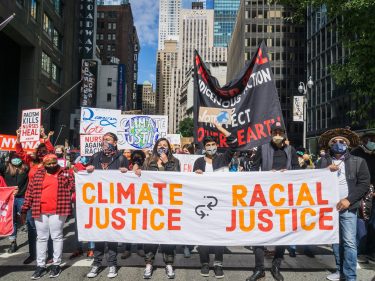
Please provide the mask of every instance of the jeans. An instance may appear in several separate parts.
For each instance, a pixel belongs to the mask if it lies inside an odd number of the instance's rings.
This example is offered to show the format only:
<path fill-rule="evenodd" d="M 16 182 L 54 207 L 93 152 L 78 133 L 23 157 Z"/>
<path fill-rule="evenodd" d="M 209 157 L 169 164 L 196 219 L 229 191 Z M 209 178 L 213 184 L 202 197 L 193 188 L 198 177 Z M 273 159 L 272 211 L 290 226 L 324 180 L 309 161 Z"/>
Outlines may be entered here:
<path fill-rule="evenodd" d="M 55 214 L 51 215 L 42 214 L 38 219 L 35 219 L 35 224 L 37 232 L 37 266 L 42 267 L 46 267 L 46 259 L 48 244 L 49 236 L 51 236 L 53 243 L 53 265 L 61 265 L 63 246 L 63 229 L 65 221 L 67 217 L 65 216 L 60 216 Z"/>
<path fill-rule="evenodd" d="M 254 249 L 255 261 L 255 269 L 263 271 L 264 269 L 264 253 L 265 251 L 263 246 L 254 246 L 253 249 Z M 276 246 L 275 250 L 275 254 L 273 260 L 274 261 L 278 261 L 279 264 L 280 267 L 281 261 L 283 259 L 286 247 L 284 246 Z"/>
<path fill-rule="evenodd" d="M 176 246 L 174 245 L 161 245 L 161 251 L 163 255 L 163 259 L 166 265 L 171 265 L 174 263 L 175 251 Z M 146 244 L 144 245 L 145 257 L 145 263 L 148 264 L 153 264 L 159 245 L 157 244 Z"/>
<path fill-rule="evenodd" d="M 199 246 L 198 249 L 201 264 L 209 264 L 209 253 L 211 252 L 215 255 L 214 260 L 214 266 L 222 266 L 223 264 L 223 258 L 224 250 L 224 246 Z"/>
<path fill-rule="evenodd" d="M 24 198 L 14 198 L 13 213 L 13 223 L 14 229 L 13 233 L 9 236 L 9 240 L 11 241 L 15 241 L 17 237 L 17 226 L 18 216 L 21 212 L 22 206 L 24 202 Z"/>
<path fill-rule="evenodd" d="M 109 267 L 112 266 L 117 266 L 117 251 L 118 243 L 114 242 L 96 242 L 95 245 L 93 266 L 101 266 L 105 250 L 106 243 L 108 247 L 108 255 L 107 262 Z"/>
<path fill-rule="evenodd" d="M 336 269 L 345 277 L 347 281 L 352 281 L 356 280 L 357 250 L 356 238 L 357 218 L 357 209 L 353 210 L 347 210 L 339 213 L 339 226 L 340 244 L 333 244 L 333 252 L 335 257 L 336 265 Z"/>

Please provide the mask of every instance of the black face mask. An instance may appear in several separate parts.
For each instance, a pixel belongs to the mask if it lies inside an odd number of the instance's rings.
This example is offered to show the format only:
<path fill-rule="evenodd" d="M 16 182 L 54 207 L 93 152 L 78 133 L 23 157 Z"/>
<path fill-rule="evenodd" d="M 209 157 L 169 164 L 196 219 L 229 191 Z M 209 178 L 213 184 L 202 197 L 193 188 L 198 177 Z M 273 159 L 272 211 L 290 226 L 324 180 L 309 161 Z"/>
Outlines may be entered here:
<path fill-rule="evenodd" d="M 57 166 L 47 166 L 45 167 L 46 171 L 50 174 L 52 174 L 56 173 L 59 169 L 59 165 L 55 165 Z"/>
<path fill-rule="evenodd" d="M 55 153 L 58 158 L 63 158 L 64 154 L 62 153 Z"/>

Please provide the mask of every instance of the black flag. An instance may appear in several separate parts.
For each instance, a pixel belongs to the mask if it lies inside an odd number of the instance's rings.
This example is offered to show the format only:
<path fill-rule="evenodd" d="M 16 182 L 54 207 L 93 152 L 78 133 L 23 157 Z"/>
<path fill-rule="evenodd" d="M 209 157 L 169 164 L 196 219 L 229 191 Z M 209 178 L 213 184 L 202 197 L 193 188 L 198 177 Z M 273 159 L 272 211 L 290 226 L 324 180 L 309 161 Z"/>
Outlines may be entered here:
<path fill-rule="evenodd" d="M 224 136 L 219 134 L 215 127 L 211 123 L 198 122 L 199 112 L 199 107 L 207 107 L 232 110 L 232 121 L 230 125 L 222 125 L 238 139 L 239 150 L 245 150 L 259 146 L 270 141 L 271 137 L 270 128 L 273 123 L 277 121 L 283 122 L 282 113 L 275 83 L 269 60 L 265 43 L 262 42 L 252 60 L 247 64 L 238 77 L 226 84 L 224 87 L 220 88 L 216 78 L 211 75 L 198 53 L 195 50 L 194 97 L 194 138 L 197 143 L 201 143 L 205 135 L 217 136 L 219 147 L 227 147 Z"/>

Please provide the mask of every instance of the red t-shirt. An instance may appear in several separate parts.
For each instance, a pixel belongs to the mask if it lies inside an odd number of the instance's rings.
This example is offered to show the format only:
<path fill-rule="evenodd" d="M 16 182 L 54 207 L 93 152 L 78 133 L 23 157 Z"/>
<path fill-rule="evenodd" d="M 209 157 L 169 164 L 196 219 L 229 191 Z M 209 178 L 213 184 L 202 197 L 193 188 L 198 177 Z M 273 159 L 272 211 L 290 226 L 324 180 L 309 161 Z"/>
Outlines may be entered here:
<path fill-rule="evenodd" d="M 42 189 L 41 200 L 41 213 L 44 214 L 56 214 L 57 204 L 58 181 L 58 173 L 57 173 L 53 175 L 46 173 L 45 176 L 43 183 Z"/>

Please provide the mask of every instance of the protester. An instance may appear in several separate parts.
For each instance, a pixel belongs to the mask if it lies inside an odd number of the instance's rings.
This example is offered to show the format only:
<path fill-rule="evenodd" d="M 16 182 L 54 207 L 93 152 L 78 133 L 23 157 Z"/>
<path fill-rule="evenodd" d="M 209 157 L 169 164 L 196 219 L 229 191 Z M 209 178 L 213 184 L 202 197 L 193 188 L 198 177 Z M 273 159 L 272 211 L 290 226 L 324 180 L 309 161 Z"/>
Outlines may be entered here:
<path fill-rule="evenodd" d="M 63 231 L 65 220 L 71 213 L 71 194 L 75 189 L 75 183 L 73 174 L 67 169 L 63 169 L 58 165 L 56 155 L 52 154 L 48 154 L 43 159 L 43 168 L 39 169 L 35 174 L 27 189 L 24 203 L 22 207 L 22 221 L 25 221 L 28 210 L 32 209 L 32 216 L 34 219 L 37 232 L 37 268 L 30 279 L 38 279 L 46 274 L 46 258 L 49 236 L 51 236 L 53 243 L 53 264 L 49 276 L 52 278 L 58 277 L 61 272 L 60 266 L 62 261 L 63 239 Z"/>
<path fill-rule="evenodd" d="M 235 138 L 219 124 L 216 121 L 214 124 L 219 132 L 223 134 L 226 138 L 226 142 L 230 147 L 222 154 L 217 153 L 217 142 L 215 138 L 211 136 L 204 137 L 203 144 L 205 152 L 205 156 L 197 159 L 194 164 L 193 171 L 198 174 L 202 174 L 204 172 L 212 172 L 227 171 L 236 150 L 234 150 L 237 146 L 237 139 Z M 200 274 L 205 277 L 209 277 L 209 263 L 210 261 L 209 256 L 210 252 L 215 253 L 214 262 L 214 273 L 216 278 L 224 278 L 223 265 L 224 246 L 199 246 L 198 250 L 201 264 L 201 270 Z"/>
<path fill-rule="evenodd" d="M 247 152 L 243 153 L 242 157 L 240 159 L 240 171 L 246 172 L 251 171 L 251 169 L 253 165 L 253 163 L 257 148 L 252 148 L 254 149 L 251 149 Z"/>
<path fill-rule="evenodd" d="M 72 201 L 74 204 L 74 209 L 73 213 L 75 216 L 75 224 L 74 222 L 75 230 L 74 237 L 77 245 L 77 249 L 73 252 L 69 258 L 72 259 L 79 257 L 83 255 L 83 244 L 82 242 L 78 240 L 78 234 L 76 210 L 76 193 L 73 193 L 72 197 Z M 80 171 L 85 171 L 88 165 L 89 161 L 89 157 L 84 156 L 80 156 L 78 159 L 78 163 L 76 163 L 73 167 L 73 171 L 76 173 Z M 89 258 L 93 258 L 94 256 L 95 243 L 93 242 L 88 242 L 87 257 Z"/>
<path fill-rule="evenodd" d="M 129 158 L 128 157 L 129 162 L 129 166 L 128 168 L 129 170 L 133 170 L 133 166 L 137 164 L 137 167 L 142 167 L 143 164 L 146 158 L 146 157 L 145 153 L 141 150 L 136 150 L 132 151 Z M 132 253 L 131 248 L 132 244 L 130 243 L 124 243 L 125 247 L 125 252 L 121 255 L 121 259 L 126 259 L 130 257 Z M 137 250 L 137 254 L 142 257 L 145 257 L 145 252 L 143 248 L 143 244 L 136 244 Z M 125 151 L 128 151 L 126 150 L 125 149 L 124 154 L 125 156 Z"/>
<path fill-rule="evenodd" d="M 285 128 L 281 122 L 275 122 L 271 127 L 271 132 L 272 138 L 270 142 L 258 147 L 254 159 L 252 171 L 282 171 L 299 169 L 299 165 L 295 148 L 286 143 L 286 133 Z M 264 255 L 265 251 L 263 246 L 259 246 L 254 247 L 255 259 L 255 269 L 253 275 L 245 279 L 248 281 L 252 281 L 259 280 L 265 277 L 264 260 Z M 280 271 L 281 264 L 285 250 L 285 246 L 277 246 L 275 250 L 275 254 L 272 262 L 271 273 L 275 280 L 279 281 L 283 281 L 284 278 Z"/>
<path fill-rule="evenodd" d="M 156 142 L 153 148 L 152 153 L 150 157 L 146 159 L 142 167 L 143 170 L 153 171 L 157 171 L 180 172 L 180 163 L 178 159 L 173 156 L 171 146 L 168 140 L 164 138 L 159 138 Z M 175 256 L 175 245 L 161 245 L 161 251 L 163 254 L 163 259 L 166 265 L 165 270 L 168 279 L 175 279 L 175 272 L 172 265 L 173 265 Z M 151 279 L 153 272 L 153 264 L 156 254 L 158 250 L 159 246 L 158 244 L 145 244 L 144 246 L 146 267 L 145 268 L 143 278 L 146 279 Z M 133 169 L 135 170 L 138 175 L 140 175 L 140 166 L 136 164 Z"/>
<path fill-rule="evenodd" d="M 56 146 L 55 147 L 55 155 L 57 156 L 58 160 L 58 162 L 59 166 L 63 168 L 68 167 L 70 168 L 70 162 L 67 160 L 66 155 L 65 147 L 62 145 L 58 145 Z"/>
<path fill-rule="evenodd" d="M 333 244 L 333 250 L 336 262 L 336 272 L 327 276 L 327 280 L 338 280 L 355 281 L 357 277 L 356 269 L 357 265 L 357 249 L 356 242 L 357 214 L 359 202 L 369 189 L 370 181 L 370 176 L 365 159 L 349 154 L 349 147 L 356 147 L 359 142 L 358 136 L 353 132 L 348 129 L 333 129 L 326 132 L 319 137 L 319 145 L 324 148 L 329 148 L 330 153 L 321 158 L 318 164 L 318 168 L 329 168 L 331 172 L 335 172 L 338 176 L 340 201 L 337 203 L 336 207 L 339 213 L 340 244 Z"/>
<path fill-rule="evenodd" d="M 123 155 L 117 148 L 117 144 L 118 138 L 114 133 L 106 133 L 103 137 L 102 150 L 96 153 L 91 157 L 88 165 L 86 171 L 90 173 L 94 171 L 95 169 L 100 170 L 119 170 L 124 173 L 127 172 L 129 164 L 127 159 Z M 103 258 L 106 245 L 108 248 L 108 256 L 107 261 L 109 268 L 108 278 L 113 278 L 117 276 L 117 249 L 118 243 L 112 242 L 101 242 L 95 242 L 94 260 L 90 272 L 86 276 L 89 278 L 93 278 L 98 275 Z"/>
<path fill-rule="evenodd" d="M 129 149 L 125 149 L 123 152 L 123 156 L 126 157 L 126 158 L 129 162 L 131 159 L 131 155 L 132 151 Z"/>
<path fill-rule="evenodd" d="M 373 261 L 375 261 L 375 194 L 373 194 L 374 197 L 372 201 L 372 209 L 370 218 L 367 223 L 362 219 L 358 218 L 357 223 L 357 231 L 358 253 L 361 254 L 367 254 L 367 257 Z M 373 186 L 375 186 L 375 131 L 371 131 L 367 132 L 361 136 L 361 140 L 362 144 L 356 148 L 351 151 L 351 154 L 365 159 L 366 162 L 369 169 L 371 179 L 370 181 Z M 358 255 L 358 260 L 362 262 L 367 262 L 367 258 L 363 256 Z"/>
<path fill-rule="evenodd" d="M 314 169 L 315 167 L 311 157 L 308 153 L 308 151 L 304 148 L 298 148 L 296 151 L 298 157 L 298 161 L 301 169 Z"/>
<path fill-rule="evenodd" d="M 17 216 L 21 211 L 28 182 L 28 175 L 29 167 L 24 163 L 19 155 L 15 153 L 11 153 L 7 164 L 0 163 L 0 173 L 4 178 L 6 186 L 14 186 L 18 188 L 18 190 L 15 194 L 13 209 L 14 216 L 13 217 L 14 231 L 9 238 L 10 242 L 10 246 L 7 253 L 13 253 L 17 251 Z M 33 257 L 35 260 L 35 249 L 29 245 L 29 249 L 30 257 Z"/>

